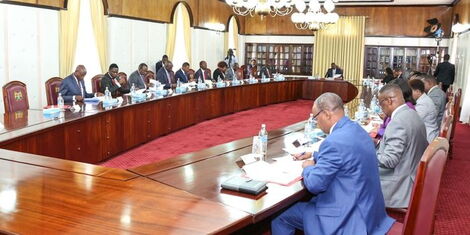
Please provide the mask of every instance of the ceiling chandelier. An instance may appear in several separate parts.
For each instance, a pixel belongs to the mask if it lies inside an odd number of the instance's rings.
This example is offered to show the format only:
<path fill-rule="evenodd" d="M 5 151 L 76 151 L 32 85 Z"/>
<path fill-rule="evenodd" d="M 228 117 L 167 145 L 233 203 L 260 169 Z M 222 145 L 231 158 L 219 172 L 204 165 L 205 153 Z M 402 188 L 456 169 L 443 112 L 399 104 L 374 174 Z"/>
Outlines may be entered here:
<path fill-rule="evenodd" d="M 298 12 L 293 13 L 291 16 L 291 21 L 295 24 L 296 28 L 304 30 L 308 29 L 314 31 L 321 29 L 323 29 L 329 25 L 337 22 L 339 18 L 339 15 L 333 11 L 335 7 L 333 0 L 325 0 L 322 8 L 318 0 L 310 0 L 308 5 L 302 0 L 296 0 L 295 3 L 295 7 Z M 324 13 L 323 8 L 325 11 Z"/>
<path fill-rule="evenodd" d="M 238 15 L 245 16 L 249 15 L 254 16 L 255 14 L 259 15 L 263 18 L 265 16 L 270 15 L 273 17 L 278 15 L 283 16 L 290 14 L 292 12 L 295 0 L 226 0 L 226 3 L 232 7 L 234 12 Z"/>

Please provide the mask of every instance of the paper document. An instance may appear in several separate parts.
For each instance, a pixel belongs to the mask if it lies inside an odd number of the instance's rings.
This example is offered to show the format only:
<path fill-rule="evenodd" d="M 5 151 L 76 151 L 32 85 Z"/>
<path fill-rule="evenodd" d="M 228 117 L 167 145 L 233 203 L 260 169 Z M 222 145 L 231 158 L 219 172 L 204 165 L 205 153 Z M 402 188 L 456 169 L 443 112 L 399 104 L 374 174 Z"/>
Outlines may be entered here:
<path fill-rule="evenodd" d="M 84 102 L 89 103 L 97 103 L 101 101 L 103 101 L 98 97 L 94 97 L 92 98 L 86 98 L 85 97 Z M 103 99 L 104 101 L 104 97 L 103 95 Z"/>
<path fill-rule="evenodd" d="M 291 157 L 291 161 L 277 161 L 271 164 L 264 161 L 259 161 L 243 166 L 246 176 L 252 179 L 262 181 L 266 181 L 283 185 L 288 185 L 301 179 L 302 167 L 302 161 L 294 161 Z"/>

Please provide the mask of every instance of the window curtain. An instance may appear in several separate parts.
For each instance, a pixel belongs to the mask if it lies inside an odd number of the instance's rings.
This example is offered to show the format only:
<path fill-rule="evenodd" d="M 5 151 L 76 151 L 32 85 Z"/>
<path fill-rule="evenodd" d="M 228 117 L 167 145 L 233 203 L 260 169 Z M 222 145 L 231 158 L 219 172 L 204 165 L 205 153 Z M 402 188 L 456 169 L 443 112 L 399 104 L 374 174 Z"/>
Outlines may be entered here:
<path fill-rule="evenodd" d="M 313 74 L 322 77 L 325 75 L 327 70 L 333 62 L 343 70 L 343 76 L 345 80 L 347 80 L 356 85 L 360 85 L 363 72 L 364 54 L 364 49 L 365 39 L 364 35 L 365 29 L 365 16 L 349 16 L 347 17 L 341 17 L 336 24 L 330 25 L 325 29 L 319 30 L 316 34 L 314 47 Z"/>
<path fill-rule="evenodd" d="M 67 10 L 60 10 L 60 28 L 59 53 L 60 63 L 59 67 L 60 77 L 66 77 L 71 73 L 73 69 L 73 64 L 75 56 L 78 29 L 80 12 L 80 0 L 69 0 L 67 6 Z"/>
<path fill-rule="evenodd" d="M 458 35 L 453 43 L 455 43 L 457 48 L 456 50 L 455 61 L 456 72 L 453 86 L 455 92 L 459 88 L 463 89 L 462 90 L 461 106 L 462 108 L 460 116 L 460 120 L 464 123 L 470 123 L 470 66 L 468 66 L 470 63 L 470 47 L 467 45 L 470 45 L 470 32 Z"/>
<path fill-rule="evenodd" d="M 236 22 L 235 17 L 232 17 L 231 22 L 232 20 L 231 28 L 233 44 L 233 48 L 237 50 L 234 51 L 235 56 L 238 58 L 239 58 L 238 49 L 238 36 L 239 36 L 237 20 Z"/>
<path fill-rule="evenodd" d="M 192 61 L 191 58 L 192 54 L 191 53 L 191 28 L 189 12 L 181 2 L 177 7 L 176 11 L 173 17 L 173 24 L 168 24 L 168 38 L 167 42 L 166 53 L 170 59 L 174 58 L 175 45 L 176 37 L 176 32 L 178 27 L 182 27 L 184 32 L 185 50 L 187 55 L 188 61 Z M 178 21 L 178 16 L 180 13 L 182 16 L 182 22 Z"/>
<path fill-rule="evenodd" d="M 108 61 L 108 52 L 107 41 L 108 43 L 107 36 L 107 21 L 106 17 L 104 13 L 104 7 L 102 1 L 94 0 L 90 0 L 91 18 L 92 18 L 94 35 L 95 35 L 97 49 L 101 68 L 101 71 L 107 71 Z"/>

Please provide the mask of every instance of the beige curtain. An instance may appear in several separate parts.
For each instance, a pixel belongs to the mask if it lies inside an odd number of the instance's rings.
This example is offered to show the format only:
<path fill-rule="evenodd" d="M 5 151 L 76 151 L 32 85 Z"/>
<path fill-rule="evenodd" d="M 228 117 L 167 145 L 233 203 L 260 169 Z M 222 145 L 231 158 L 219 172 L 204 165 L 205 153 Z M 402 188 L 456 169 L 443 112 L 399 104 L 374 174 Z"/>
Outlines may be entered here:
<path fill-rule="evenodd" d="M 190 16 L 188 10 L 184 5 L 180 3 L 181 10 L 183 15 L 183 22 L 184 36 L 186 51 L 188 59 L 188 61 L 192 61 L 191 44 L 191 31 Z M 184 11 L 183 9 L 184 7 Z"/>
<path fill-rule="evenodd" d="M 332 62 L 336 63 L 343 71 L 343 76 L 345 80 L 347 80 L 356 85 L 360 84 L 362 79 L 364 58 L 364 47 L 365 39 L 364 35 L 365 25 L 365 16 L 348 16 L 346 17 L 341 17 L 336 24 L 330 25 L 325 29 L 319 30 L 316 34 L 314 47 L 313 74 L 322 77 L 325 75 Z"/>
<path fill-rule="evenodd" d="M 173 17 L 173 22 L 172 24 L 168 24 L 167 31 L 168 29 L 167 36 L 166 55 L 168 55 L 171 61 L 173 58 L 175 46 L 176 32 L 177 17 L 181 8 L 181 4 L 179 4 Z"/>
<path fill-rule="evenodd" d="M 60 11 L 60 29 L 59 36 L 60 34 L 59 45 L 59 55 L 60 59 L 59 64 L 59 71 L 61 77 L 66 77 L 72 72 L 73 68 L 72 69 L 75 55 L 78 30 L 80 11 L 80 0 L 69 0 L 67 5 L 67 9 Z"/>
<path fill-rule="evenodd" d="M 234 54 L 235 54 L 236 57 L 239 58 L 238 47 L 238 38 L 239 34 L 238 29 L 238 24 L 235 18 L 236 17 L 232 17 L 231 22 L 232 20 L 232 25 L 231 23 L 233 35 L 234 48 L 236 49 Z"/>
<path fill-rule="evenodd" d="M 108 62 L 107 55 L 108 57 L 107 36 L 107 20 L 104 14 L 104 9 L 102 1 L 94 0 L 90 0 L 91 15 L 92 19 L 94 33 L 96 40 L 97 49 L 101 68 L 101 71 L 107 71 Z"/>

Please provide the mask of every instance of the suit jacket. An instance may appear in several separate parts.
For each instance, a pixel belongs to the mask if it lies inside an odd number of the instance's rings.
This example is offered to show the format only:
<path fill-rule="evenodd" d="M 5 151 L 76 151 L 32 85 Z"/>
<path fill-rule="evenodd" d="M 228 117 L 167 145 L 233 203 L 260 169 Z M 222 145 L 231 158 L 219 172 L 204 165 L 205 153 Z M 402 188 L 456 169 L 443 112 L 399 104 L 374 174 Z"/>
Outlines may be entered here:
<path fill-rule="evenodd" d="M 197 70 L 195 74 L 195 80 L 198 81 L 200 77 L 204 83 L 204 81 L 202 73 L 203 73 L 203 71 L 201 68 Z M 212 80 L 211 76 L 208 70 L 204 70 L 205 78 L 207 80 Z"/>
<path fill-rule="evenodd" d="M 442 84 L 447 85 L 453 84 L 454 80 L 455 72 L 455 66 L 452 64 L 448 62 L 441 62 L 443 63 L 439 63 L 435 70 L 434 75 L 437 79 L 438 82 L 442 82 Z"/>
<path fill-rule="evenodd" d="M 394 78 L 394 76 L 390 74 L 388 74 L 382 79 L 382 83 L 386 84 L 393 80 Z"/>
<path fill-rule="evenodd" d="M 326 72 L 325 77 L 333 77 L 333 70 L 334 69 L 330 68 L 327 70 L 327 74 Z M 337 68 L 335 72 L 335 76 L 336 75 L 340 74 L 343 75 L 343 73 L 342 69 L 338 68 Z"/>
<path fill-rule="evenodd" d="M 155 66 L 155 71 L 159 72 L 158 71 L 163 67 L 163 63 L 161 60 L 157 62 Z"/>
<path fill-rule="evenodd" d="M 408 206 L 418 164 L 424 152 L 428 145 L 425 126 L 417 112 L 405 105 L 400 107 L 396 111 L 386 129 L 383 137 L 380 143 L 377 153 L 382 190 L 384 197 L 386 206 L 394 208 L 407 208 Z"/>
<path fill-rule="evenodd" d="M 129 77 L 128 82 L 130 87 L 132 87 L 132 84 L 134 84 L 136 89 L 145 89 L 146 87 L 146 83 L 145 85 L 144 78 L 139 74 L 138 70 L 135 70 Z"/>
<path fill-rule="evenodd" d="M 250 73 L 254 78 L 258 78 L 259 76 L 258 70 L 258 66 L 257 65 L 253 67 L 251 64 L 250 64 L 245 67 L 244 75 L 245 79 L 249 79 Z"/>
<path fill-rule="evenodd" d="M 173 71 L 168 71 L 168 75 L 167 74 L 166 70 L 163 66 L 157 73 L 156 77 L 157 79 L 160 83 L 165 85 L 164 88 L 166 89 L 170 89 L 172 85 L 176 83 L 175 80 Z M 170 77 L 168 77 L 169 74 Z"/>
<path fill-rule="evenodd" d="M 319 151 L 315 156 L 316 165 L 304 168 L 302 175 L 305 187 L 316 196 L 310 200 L 304 215 L 304 228 L 306 234 L 385 234 L 395 221 L 386 215 L 383 196 L 381 191 L 377 161 L 374 144 L 372 140 L 362 127 L 348 118 L 344 117 L 337 122 L 332 131 L 320 146 Z"/>
<path fill-rule="evenodd" d="M 438 86 L 434 86 L 436 87 L 430 89 L 430 90 L 427 94 L 431 99 L 434 103 L 437 111 L 437 124 L 440 128 L 443 117 L 445 111 L 446 99 L 446 95 Z"/>
<path fill-rule="evenodd" d="M 120 94 L 124 94 L 129 93 L 129 89 L 127 89 L 124 87 L 116 85 L 115 78 L 111 78 L 111 77 L 108 72 L 102 77 L 101 82 L 101 91 L 104 95 L 106 87 L 108 87 L 108 89 L 111 93 L 113 97 L 119 96 Z"/>
<path fill-rule="evenodd" d="M 217 82 L 218 77 L 220 77 L 220 78 L 223 82 L 225 79 L 225 74 L 218 68 L 214 70 L 213 75 L 213 81 L 216 82 Z"/>
<path fill-rule="evenodd" d="M 73 97 L 76 96 L 82 96 L 82 91 L 81 93 L 80 88 L 73 74 L 67 76 L 61 83 L 59 92 L 62 96 L 64 100 L 64 102 L 69 103 L 73 102 Z M 83 90 L 83 98 L 90 98 L 94 97 L 94 94 L 86 92 L 85 84 L 83 80 L 79 81 Z"/>
<path fill-rule="evenodd" d="M 427 139 L 429 143 L 431 142 L 438 136 L 439 132 L 439 127 L 437 121 L 437 110 L 432 100 L 426 94 L 422 94 L 417 100 L 416 102 L 416 106 L 415 107 L 418 114 L 423 121 L 426 127 Z"/>
<path fill-rule="evenodd" d="M 175 74 L 175 80 L 178 81 L 178 80 L 183 83 L 187 83 L 188 81 L 188 77 L 185 72 L 182 69 L 178 70 Z"/>

